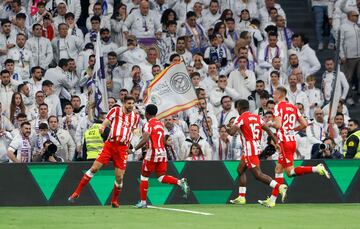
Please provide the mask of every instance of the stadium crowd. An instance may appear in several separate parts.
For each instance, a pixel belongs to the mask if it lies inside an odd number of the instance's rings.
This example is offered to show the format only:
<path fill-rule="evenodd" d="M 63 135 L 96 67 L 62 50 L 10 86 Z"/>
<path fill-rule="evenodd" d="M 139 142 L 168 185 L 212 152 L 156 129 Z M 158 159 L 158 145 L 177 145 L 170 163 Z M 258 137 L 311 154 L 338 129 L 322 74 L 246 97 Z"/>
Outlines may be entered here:
<path fill-rule="evenodd" d="M 294 33 L 297 28 L 287 28 L 287 14 L 275 0 L 150 0 L 90 0 L 89 4 L 84 4 L 77 0 L 1 0 L 0 11 L 1 24 L 0 43 L 0 60 L 1 64 L 0 81 L 0 162 L 21 162 L 93 160 L 101 150 L 104 137 L 99 134 L 98 127 L 106 114 L 94 118 L 94 103 L 89 99 L 94 93 L 92 85 L 94 73 L 96 40 L 100 39 L 104 62 L 109 108 L 122 104 L 125 96 L 130 95 L 136 98 L 136 108 L 145 123 L 143 101 L 147 86 L 161 71 L 172 63 L 182 60 L 185 64 L 199 100 L 197 106 L 162 120 L 166 131 L 165 142 L 169 160 L 238 160 L 241 155 L 240 138 L 228 136 L 225 125 L 231 125 L 238 114 L 234 108 L 234 101 L 241 99 L 249 100 L 252 112 L 261 115 L 266 123 L 272 122 L 275 103 L 272 99 L 274 89 L 281 85 L 287 87 L 287 100 L 296 105 L 309 123 L 306 131 L 297 133 L 297 159 L 340 158 L 360 158 L 360 125 L 358 121 L 349 117 L 348 106 L 354 106 L 360 74 L 360 57 L 359 0 L 312 0 L 318 50 L 324 50 L 324 17 L 331 26 L 329 42 L 325 48 L 340 51 L 341 71 L 338 75 L 341 83 L 340 101 L 335 117 L 328 122 L 329 106 L 334 88 L 335 64 L 334 54 L 321 63 L 304 34 Z M 277 159 L 278 155 L 273 145 L 264 132 L 261 159 Z M 136 131 L 131 144 L 136 145 L 141 136 L 141 126 Z M 143 155 L 140 149 L 135 155 L 129 155 L 129 160 L 140 160 Z M 340 31 L 340 47 L 336 47 L 337 35 Z M 325 72 L 319 72 L 322 64 Z"/>

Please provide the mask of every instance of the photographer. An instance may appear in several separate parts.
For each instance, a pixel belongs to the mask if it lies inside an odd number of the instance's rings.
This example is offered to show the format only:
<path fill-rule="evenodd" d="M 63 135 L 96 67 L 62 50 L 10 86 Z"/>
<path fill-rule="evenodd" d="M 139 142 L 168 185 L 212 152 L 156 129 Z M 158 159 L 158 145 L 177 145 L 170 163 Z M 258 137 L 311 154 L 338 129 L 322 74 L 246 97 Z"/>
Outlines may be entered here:
<path fill-rule="evenodd" d="M 43 144 L 43 148 L 38 153 L 34 154 L 32 158 L 32 162 L 63 162 L 63 160 L 55 155 L 55 154 L 57 150 L 57 146 L 50 140 L 46 140 Z"/>
<path fill-rule="evenodd" d="M 329 138 L 325 138 L 322 143 L 321 143 L 319 148 L 320 150 L 313 154 L 311 159 L 343 159 L 344 157 L 336 148 L 336 146 L 335 141 L 331 138 L 327 137 Z"/>

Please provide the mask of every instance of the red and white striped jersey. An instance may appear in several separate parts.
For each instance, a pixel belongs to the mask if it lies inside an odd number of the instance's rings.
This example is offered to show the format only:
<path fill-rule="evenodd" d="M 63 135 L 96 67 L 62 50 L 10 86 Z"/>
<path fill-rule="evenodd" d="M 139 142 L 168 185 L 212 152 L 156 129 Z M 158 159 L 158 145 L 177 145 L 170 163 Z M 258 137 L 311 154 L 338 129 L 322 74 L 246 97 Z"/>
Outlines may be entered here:
<path fill-rule="evenodd" d="M 132 113 L 126 114 L 123 107 L 113 107 L 109 112 L 105 118 L 111 121 L 111 128 L 109 137 L 109 141 L 114 142 L 118 142 L 127 145 L 131 141 L 132 137 L 132 130 L 138 128 L 139 120 L 140 119 L 138 113 L 137 115 L 134 111 L 130 112 Z"/>
<path fill-rule="evenodd" d="M 160 121 L 155 118 L 153 118 L 146 122 L 143 128 L 143 132 L 150 134 L 150 140 L 148 143 L 148 150 L 146 154 L 145 158 L 147 161 L 158 162 L 163 162 L 167 161 L 167 156 L 164 144 L 164 125 Z"/>
<path fill-rule="evenodd" d="M 240 140 L 245 157 L 246 156 L 250 156 L 259 155 L 261 152 L 262 125 L 263 127 L 264 123 L 260 116 L 247 111 L 238 116 L 234 124 L 240 128 Z"/>
<path fill-rule="evenodd" d="M 296 133 L 294 130 L 299 119 L 302 115 L 301 114 L 296 106 L 285 101 L 281 101 L 275 106 L 274 110 L 274 117 L 280 117 L 281 119 L 281 128 L 277 130 L 277 135 L 279 143 L 280 142 L 291 142 L 296 141 L 295 138 Z"/>

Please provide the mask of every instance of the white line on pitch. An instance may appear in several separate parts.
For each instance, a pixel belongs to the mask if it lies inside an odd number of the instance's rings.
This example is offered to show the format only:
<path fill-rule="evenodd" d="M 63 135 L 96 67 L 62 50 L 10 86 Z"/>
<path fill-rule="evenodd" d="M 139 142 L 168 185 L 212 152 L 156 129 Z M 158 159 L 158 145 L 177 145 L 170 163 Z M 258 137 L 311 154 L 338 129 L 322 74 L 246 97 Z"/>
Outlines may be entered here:
<path fill-rule="evenodd" d="M 195 214 L 202 215 L 210 216 L 211 215 L 215 215 L 211 213 L 210 213 L 195 211 L 181 209 L 171 208 L 167 208 L 152 206 L 148 205 L 148 208 L 163 210 L 173 211 L 182 212 Z"/>

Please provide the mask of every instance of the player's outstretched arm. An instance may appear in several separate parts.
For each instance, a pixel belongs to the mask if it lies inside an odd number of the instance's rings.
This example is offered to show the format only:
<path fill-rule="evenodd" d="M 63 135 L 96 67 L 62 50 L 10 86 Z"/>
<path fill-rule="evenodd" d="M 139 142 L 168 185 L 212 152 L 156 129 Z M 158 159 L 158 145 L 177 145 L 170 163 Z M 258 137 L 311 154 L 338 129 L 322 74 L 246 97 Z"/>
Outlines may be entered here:
<path fill-rule="evenodd" d="M 275 117 L 273 123 L 272 121 L 270 127 L 272 127 L 276 129 L 280 129 L 282 125 L 282 122 L 281 117 Z"/>
<path fill-rule="evenodd" d="M 128 149 L 127 153 L 128 151 L 128 155 L 129 154 L 133 153 L 139 149 L 140 149 L 145 146 L 148 141 L 150 138 L 150 134 L 146 132 L 145 131 L 142 135 L 142 137 L 140 141 L 132 150 L 130 149 Z"/>
<path fill-rule="evenodd" d="M 104 134 L 103 133 L 106 127 L 110 126 L 111 125 L 111 121 L 108 119 L 104 119 L 104 120 L 102 124 L 99 128 L 100 132 L 100 134 Z"/>
<path fill-rule="evenodd" d="M 278 140 L 277 142 L 277 138 L 271 130 L 267 125 L 263 125 L 262 128 L 264 130 L 265 130 L 275 144 L 277 144 Z"/>
<path fill-rule="evenodd" d="M 226 130 L 229 135 L 233 136 L 238 132 L 239 128 L 237 125 L 232 125 L 231 127 L 228 125 L 226 125 Z"/>
<path fill-rule="evenodd" d="M 300 131 L 304 129 L 308 126 L 308 124 L 306 120 L 303 116 L 301 116 L 300 115 L 299 120 L 300 125 L 299 125 L 293 129 L 296 131 Z"/>

